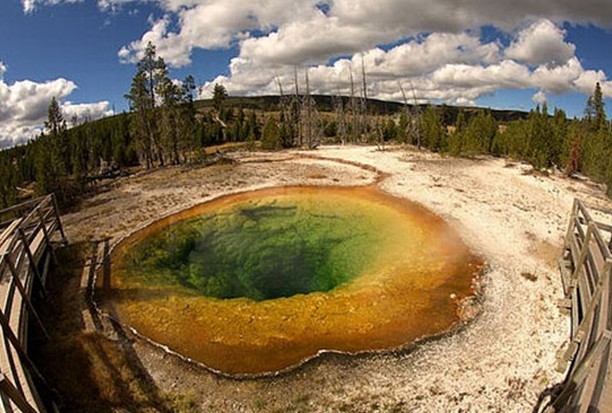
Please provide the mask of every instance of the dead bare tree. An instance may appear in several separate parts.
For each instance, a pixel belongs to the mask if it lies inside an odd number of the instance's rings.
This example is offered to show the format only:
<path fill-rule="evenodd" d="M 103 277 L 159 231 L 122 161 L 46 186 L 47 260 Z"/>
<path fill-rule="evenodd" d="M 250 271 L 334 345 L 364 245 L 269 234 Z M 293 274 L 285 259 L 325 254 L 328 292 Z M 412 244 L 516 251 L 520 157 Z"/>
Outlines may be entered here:
<path fill-rule="evenodd" d="M 310 92 L 310 87 L 308 69 L 306 67 L 305 74 L 306 91 L 304 104 L 305 112 L 305 117 L 304 121 L 306 142 L 309 148 L 311 146 L 313 138 L 313 134 L 312 109 L 312 104 Z"/>
<path fill-rule="evenodd" d="M 408 105 L 408 100 L 404 89 L 400 81 L 398 79 L 398 86 L 401 92 L 404 104 L 402 110 L 400 117 L 399 127 L 399 131 L 401 135 L 401 141 L 407 141 L 411 133 L 411 129 L 412 125 L 410 113 Z"/>
<path fill-rule="evenodd" d="M 316 103 L 311 95 L 308 68 L 305 71 L 305 82 L 306 90 L 301 103 L 301 129 L 302 129 L 306 146 L 310 148 L 316 146 L 322 134 L 318 113 L 316 109 Z"/>
<path fill-rule="evenodd" d="M 362 52 L 361 57 L 361 61 L 362 83 L 362 91 L 361 114 L 361 129 L 364 134 L 367 134 L 369 130 L 369 124 L 368 117 L 369 113 L 368 108 L 367 82 L 366 77 L 365 63 L 364 59 L 364 55 Z"/>
<path fill-rule="evenodd" d="M 290 109 L 290 103 L 287 99 L 283 92 L 282 82 L 278 74 L 276 74 L 276 79 L 279 91 L 279 109 L 280 113 L 279 126 L 281 136 L 282 146 L 285 147 L 290 146 L 292 142 L 289 142 L 290 139 L 288 125 Z"/>
<path fill-rule="evenodd" d="M 411 120 L 413 141 L 416 140 L 418 150 L 422 149 L 421 148 L 421 144 L 420 121 L 420 107 L 418 103 L 416 92 L 414 86 L 412 82 L 410 82 L 411 87 L 413 96 L 413 115 Z"/>
<path fill-rule="evenodd" d="M 355 95 L 355 89 L 353 73 L 351 65 L 349 74 L 350 78 L 350 101 L 349 101 L 351 120 L 351 141 L 356 142 L 360 139 L 359 120 L 356 96 Z"/>
<path fill-rule="evenodd" d="M 374 127 L 374 131 L 373 131 L 375 135 L 374 138 L 377 146 L 377 150 L 380 151 L 384 151 L 385 149 L 384 138 L 384 130 L 385 126 L 382 118 L 380 118 L 375 121 Z"/>
<path fill-rule="evenodd" d="M 301 108 L 299 90 L 298 71 L 297 66 L 294 66 L 294 98 L 292 104 L 292 120 L 294 128 L 296 135 L 296 144 L 301 147 L 303 144 L 303 136 L 302 123 L 300 120 L 301 112 Z"/>
<path fill-rule="evenodd" d="M 344 145 L 346 141 L 347 135 L 347 128 L 344 98 L 340 95 L 335 95 L 332 100 L 336 117 L 337 128 L 336 133 L 337 136 L 340 140 L 342 145 Z"/>

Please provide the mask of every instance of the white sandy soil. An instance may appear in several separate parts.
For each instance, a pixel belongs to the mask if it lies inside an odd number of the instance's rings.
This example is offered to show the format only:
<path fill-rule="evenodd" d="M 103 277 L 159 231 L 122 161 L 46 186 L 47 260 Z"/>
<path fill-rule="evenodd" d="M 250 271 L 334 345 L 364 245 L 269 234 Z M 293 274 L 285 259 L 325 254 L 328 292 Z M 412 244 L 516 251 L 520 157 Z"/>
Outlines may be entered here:
<path fill-rule="evenodd" d="M 557 173 L 546 176 L 529 173 L 529 166 L 498 159 L 460 160 L 405 148 L 392 148 L 382 152 L 373 147 L 324 147 L 315 151 L 271 153 L 233 153 L 236 164 L 198 169 L 170 168 L 119 180 L 112 189 L 88 200 L 79 211 L 62 217 L 71 242 L 109 237 L 114 244 L 130 233 L 163 216 L 227 193 L 281 185 L 363 185 L 374 182 L 378 173 L 339 160 L 371 166 L 388 175 L 379 185 L 385 191 L 420 203 L 448 221 L 475 252 L 485 258 L 488 264 L 482 283 L 480 315 L 459 331 L 399 353 L 354 357 L 328 355 L 287 374 L 276 377 L 241 381 L 223 378 L 181 360 L 139 339 L 134 341 L 134 348 L 156 384 L 164 391 L 185 394 L 204 411 L 249 412 L 317 411 L 384 412 L 530 412 L 541 391 L 562 379 L 563 374 L 556 371 L 556 354 L 569 338 L 569 317 L 557 308 L 557 300 L 562 298 L 561 282 L 555 262 L 561 250 L 573 199 L 579 197 L 588 203 L 603 208 L 612 208 L 601 187 L 583 179 L 569 179 Z"/>

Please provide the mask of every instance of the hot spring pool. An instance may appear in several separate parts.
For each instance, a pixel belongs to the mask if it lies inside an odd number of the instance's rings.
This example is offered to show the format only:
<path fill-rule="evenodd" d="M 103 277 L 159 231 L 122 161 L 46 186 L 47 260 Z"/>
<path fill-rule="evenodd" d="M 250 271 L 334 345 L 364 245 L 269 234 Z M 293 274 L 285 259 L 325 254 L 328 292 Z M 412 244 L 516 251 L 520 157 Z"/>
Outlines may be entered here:
<path fill-rule="evenodd" d="M 415 204 L 389 196 L 375 188 L 290 187 L 270 189 L 223 197 L 161 220 L 133 235 L 118 245 L 111 258 L 111 290 L 102 296 L 100 305 L 139 333 L 214 370 L 233 375 L 250 375 L 277 372 L 299 364 L 325 350 L 350 353 L 395 348 L 447 330 L 458 321 L 456 300 L 449 298 L 453 293 L 459 299 L 471 293 L 471 281 L 481 265 L 451 229 L 439 218 Z"/>

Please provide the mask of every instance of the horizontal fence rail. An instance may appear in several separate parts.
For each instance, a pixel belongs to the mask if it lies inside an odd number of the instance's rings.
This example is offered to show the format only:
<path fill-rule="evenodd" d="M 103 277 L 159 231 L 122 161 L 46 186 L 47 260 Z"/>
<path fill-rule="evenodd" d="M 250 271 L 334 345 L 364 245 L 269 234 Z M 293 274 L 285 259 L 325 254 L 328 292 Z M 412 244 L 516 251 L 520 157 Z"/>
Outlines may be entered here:
<path fill-rule="evenodd" d="M 48 334 L 31 300 L 32 291 L 36 282 L 42 295 L 46 294 L 45 286 L 50 260 L 54 258 L 52 239 L 56 233 L 60 233 L 62 241 L 66 242 L 54 195 L 48 195 L 0 211 L 0 412 L 13 412 L 44 413 L 46 410 L 33 383 L 34 378 L 39 385 L 46 386 L 46 381 L 29 357 L 27 350 L 29 323 L 33 321 L 44 337 L 48 338 Z"/>
<path fill-rule="evenodd" d="M 610 377 L 612 369 L 611 356 L 612 321 L 612 296 L 611 292 L 612 264 L 612 226 L 593 219 L 590 212 L 580 200 L 576 199 L 573 206 L 562 255 L 559 259 L 559 263 L 565 296 L 562 304 L 571 310 L 571 338 L 569 347 L 563 356 L 562 362 L 569 363 L 569 370 L 557 396 L 546 411 L 551 412 L 597 412 L 612 411 L 612 381 Z M 612 215 L 612 211 L 602 211 Z"/>

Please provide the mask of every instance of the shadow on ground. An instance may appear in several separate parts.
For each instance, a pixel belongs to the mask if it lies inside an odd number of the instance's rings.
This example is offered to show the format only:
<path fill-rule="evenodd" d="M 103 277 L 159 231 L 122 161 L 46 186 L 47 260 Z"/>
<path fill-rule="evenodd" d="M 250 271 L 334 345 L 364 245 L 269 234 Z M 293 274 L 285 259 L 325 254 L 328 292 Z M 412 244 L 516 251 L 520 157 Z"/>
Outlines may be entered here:
<path fill-rule="evenodd" d="M 80 276 L 91 247 L 89 243 L 80 243 L 57 249 L 58 264 L 51 269 L 48 281 L 48 298 L 37 303 L 43 322 L 50 334 L 51 340 L 47 341 L 33 329 L 30 346 L 32 358 L 53 389 L 53 396 L 62 412 L 96 412 L 101 413 L 122 411 L 137 412 L 187 412 L 196 411 L 194 402 L 187 398 L 167 393 L 158 388 L 138 358 L 131 341 L 119 326 L 113 325 L 113 340 L 98 332 L 85 333 L 81 316 L 80 285 Z"/>

